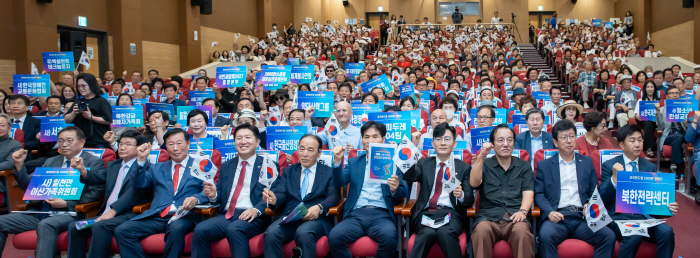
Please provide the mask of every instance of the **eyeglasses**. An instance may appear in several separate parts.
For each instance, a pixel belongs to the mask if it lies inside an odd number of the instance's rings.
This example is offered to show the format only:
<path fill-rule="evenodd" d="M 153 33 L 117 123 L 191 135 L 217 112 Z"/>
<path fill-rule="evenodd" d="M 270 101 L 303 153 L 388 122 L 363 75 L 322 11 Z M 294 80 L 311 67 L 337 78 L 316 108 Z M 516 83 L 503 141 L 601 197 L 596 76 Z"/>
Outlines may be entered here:
<path fill-rule="evenodd" d="M 574 135 L 571 135 L 567 136 L 562 136 L 558 137 L 559 141 L 567 141 L 572 140 L 573 142 L 576 138 L 576 136 Z"/>
<path fill-rule="evenodd" d="M 74 141 L 74 139 L 73 138 L 70 138 L 66 139 L 59 139 L 58 142 L 59 145 L 65 145 L 63 144 L 72 145 Z"/>

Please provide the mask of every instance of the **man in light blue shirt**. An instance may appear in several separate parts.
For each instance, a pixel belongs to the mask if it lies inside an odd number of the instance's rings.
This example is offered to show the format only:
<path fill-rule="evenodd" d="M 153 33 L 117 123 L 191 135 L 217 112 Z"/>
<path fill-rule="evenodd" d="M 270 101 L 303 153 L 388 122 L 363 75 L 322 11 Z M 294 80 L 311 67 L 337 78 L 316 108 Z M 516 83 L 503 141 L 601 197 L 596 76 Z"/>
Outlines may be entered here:
<path fill-rule="evenodd" d="M 333 149 L 337 146 L 342 146 L 346 148 L 346 150 L 344 157 L 344 162 L 348 162 L 348 152 L 353 149 L 357 148 L 361 148 L 362 145 L 360 128 L 351 125 L 351 119 L 353 115 L 351 106 L 347 101 L 342 101 L 337 104 L 336 109 L 334 113 L 341 128 L 337 136 L 337 141 L 334 142 L 326 132 L 319 133 L 318 136 L 322 139 L 323 143 L 328 145 L 328 149 Z"/>

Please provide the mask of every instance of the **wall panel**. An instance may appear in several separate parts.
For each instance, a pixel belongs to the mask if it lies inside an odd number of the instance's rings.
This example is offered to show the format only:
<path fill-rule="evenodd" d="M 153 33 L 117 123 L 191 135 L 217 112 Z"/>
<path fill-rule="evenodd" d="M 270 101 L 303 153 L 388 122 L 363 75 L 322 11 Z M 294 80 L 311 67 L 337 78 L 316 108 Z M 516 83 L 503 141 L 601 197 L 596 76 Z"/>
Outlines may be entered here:
<path fill-rule="evenodd" d="M 207 27 L 202 26 L 200 30 L 201 34 L 200 36 L 202 57 L 201 64 L 203 65 L 208 63 L 214 51 L 232 50 L 235 37 L 235 33 Z M 258 41 L 258 37 L 248 35 L 241 33 L 240 38 L 236 41 L 238 44 L 238 49 L 245 45 L 248 45 L 248 38 L 249 36 L 257 42 Z M 212 47 L 213 40 L 218 42 L 217 46 Z"/>
<path fill-rule="evenodd" d="M 142 17 L 142 36 L 144 41 L 161 42 L 171 44 L 179 44 L 179 39 L 178 34 L 180 30 L 177 20 L 179 19 L 178 14 L 178 1 L 168 0 L 147 0 L 140 3 L 143 9 L 141 13 Z"/>
<path fill-rule="evenodd" d="M 158 70 L 162 77 L 166 78 L 180 73 L 180 57 L 179 46 L 175 44 L 171 44 L 147 41 L 142 41 L 143 55 L 143 63 L 144 71 L 154 69 Z"/>
<path fill-rule="evenodd" d="M 616 2 L 635 2 L 640 0 L 592 0 L 578 1 L 574 3 L 570 0 L 528 0 L 528 11 L 538 11 L 538 6 L 543 6 L 543 11 L 555 11 L 558 15 L 558 19 L 578 19 L 580 20 L 585 19 L 598 18 L 607 21 L 611 18 L 619 17 L 614 11 Z M 549 19 L 552 17 L 550 16 L 544 17 Z M 505 17 L 505 14 L 500 15 Z"/>
<path fill-rule="evenodd" d="M 201 15 L 201 26 L 218 29 L 223 31 L 234 32 L 240 32 L 241 34 L 252 35 L 256 35 L 258 32 L 257 15 L 257 1 L 253 0 L 226 0 L 222 1 L 213 1 L 213 15 Z"/>
<path fill-rule="evenodd" d="M 12 86 L 13 76 L 15 74 L 16 68 L 16 64 L 15 60 L 4 59 L 0 59 L 0 89 L 1 89 L 5 90 L 8 94 L 12 94 L 9 89 Z M 41 65 L 36 65 L 39 66 Z"/>
<path fill-rule="evenodd" d="M 694 28 L 694 22 L 692 20 L 684 23 L 651 33 L 651 37 L 656 50 L 662 51 L 662 56 L 678 56 L 687 60 L 692 61 L 694 58 L 694 40 L 693 36 Z"/>

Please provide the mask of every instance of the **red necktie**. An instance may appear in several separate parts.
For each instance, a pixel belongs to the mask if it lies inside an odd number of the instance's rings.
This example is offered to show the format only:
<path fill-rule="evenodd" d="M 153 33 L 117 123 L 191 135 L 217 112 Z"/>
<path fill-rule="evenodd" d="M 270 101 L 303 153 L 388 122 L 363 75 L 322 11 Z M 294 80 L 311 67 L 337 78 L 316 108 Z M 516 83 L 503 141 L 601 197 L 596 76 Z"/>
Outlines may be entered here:
<path fill-rule="evenodd" d="M 436 177 L 435 186 L 435 190 L 432 197 L 429 202 L 429 211 L 435 211 L 437 208 L 437 202 L 442 191 L 442 184 L 443 170 L 445 165 L 444 161 L 440 163 L 440 168 Z"/>
<path fill-rule="evenodd" d="M 241 165 L 242 165 L 238 180 L 236 184 L 236 188 L 234 192 L 230 201 L 229 207 L 225 215 L 225 219 L 229 219 L 234 216 L 233 215 L 235 211 L 236 203 L 241 191 L 245 180 L 247 161 L 242 161 Z"/>
<path fill-rule="evenodd" d="M 180 164 L 176 164 L 175 167 L 175 171 L 173 177 L 173 181 L 174 195 L 177 191 L 177 188 L 179 184 L 179 169 L 183 166 Z M 170 205 L 164 209 L 160 214 L 162 218 L 168 215 L 168 214 L 170 210 Z"/>

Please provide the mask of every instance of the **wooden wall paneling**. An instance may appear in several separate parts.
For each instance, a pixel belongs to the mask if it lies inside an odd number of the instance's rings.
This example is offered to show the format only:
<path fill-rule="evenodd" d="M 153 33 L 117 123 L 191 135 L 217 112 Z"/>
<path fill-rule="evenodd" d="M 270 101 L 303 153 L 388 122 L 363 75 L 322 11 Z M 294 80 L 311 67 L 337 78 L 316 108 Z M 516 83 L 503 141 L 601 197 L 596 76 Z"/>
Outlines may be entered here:
<path fill-rule="evenodd" d="M 201 53 L 201 65 L 208 64 L 211 57 L 211 53 L 214 51 L 232 50 L 235 37 L 237 33 L 225 31 L 213 28 L 206 27 L 202 26 L 200 29 Z M 238 51 L 243 46 L 248 44 L 248 38 L 249 36 L 257 42 L 259 38 L 258 37 L 242 34 L 236 42 L 238 43 Z M 213 41 L 217 41 L 218 43 L 216 47 L 211 47 Z"/>
<path fill-rule="evenodd" d="M 114 47 L 113 38 L 112 36 L 108 36 L 108 40 L 109 62 L 109 68 L 111 69 L 115 69 L 114 66 L 114 58 L 113 60 L 114 54 Z"/>
<path fill-rule="evenodd" d="M 482 15 L 482 22 L 486 23 L 490 21 L 493 16 L 494 11 L 499 11 L 499 17 L 503 18 L 504 22 L 508 23 L 512 22 L 511 13 L 514 13 L 516 16 L 515 20 L 518 30 L 513 29 L 513 33 L 515 36 L 515 42 L 527 42 L 529 38 L 528 21 L 529 23 L 528 3 L 527 1 L 513 0 L 483 0 Z"/>
<path fill-rule="evenodd" d="M 434 23 L 438 22 L 442 22 L 442 24 L 453 24 L 453 22 L 451 16 L 438 16 L 438 14 L 439 10 L 437 6 L 439 2 L 455 2 L 451 0 L 438 0 L 436 3 L 435 10 L 436 22 L 432 22 Z M 469 23 L 475 23 L 480 19 L 482 19 L 482 23 L 483 22 L 489 22 L 484 20 L 483 21 L 482 16 L 483 15 L 479 15 L 469 16 L 465 15 L 463 10 L 459 10 L 463 15 L 463 19 L 462 24 Z M 480 13 L 483 12 L 483 1 L 479 0 L 476 1 L 472 0 L 464 1 L 466 2 L 480 2 Z M 489 21 L 492 16 L 492 14 L 491 13 L 487 20 Z"/>
<path fill-rule="evenodd" d="M 179 50 L 180 46 L 173 44 L 146 41 L 142 41 L 143 55 L 143 64 L 144 70 L 142 72 L 152 69 L 157 69 L 163 78 L 167 78 L 173 75 L 180 74 L 180 52 Z"/>
<path fill-rule="evenodd" d="M 100 71 L 101 70 L 99 64 L 99 47 L 97 38 L 90 37 L 86 37 L 86 47 L 88 48 L 92 48 L 93 50 L 93 59 L 90 59 L 90 68 L 89 70 L 85 70 L 84 66 L 80 66 L 83 72 L 92 74 L 98 78 L 100 78 L 99 70 Z M 86 48 L 86 52 L 87 54 L 87 50 Z"/>
<path fill-rule="evenodd" d="M 652 42 L 655 46 L 655 51 L 660 50 L 663 56 L 677 56 L 685 59 L 691 62 L 694 58 L 694 45 L 695 41 L 693 36 L 694 28 L 694 21 L 689 21 L 684 23 L 651 33 Z"/>
<path fill-rule="evenodd" d="M 389 6 L 391 6 L 390 14 L 395 12 L 397 16 L 403 14 L 405 19 L 408 24 L 413 24 L 417 18 L 422 22 L 424 17 L 427 17 L 431 23 L 437 23 L 436 18 L 437 13 L 435 0 L 389 0 Z"/>
<path fill-rule="evenodd" d="M 13 76 L 16 70 L 16 64 L 15 60 L 5 59 L 0 59 L 0 89 L 5 90 L 9 94 L 13 94 L 9 89 L 12 85 L 13 80 Z M 39 66 L 41 65 L 36 65 Z"/>

